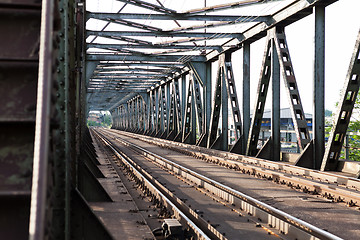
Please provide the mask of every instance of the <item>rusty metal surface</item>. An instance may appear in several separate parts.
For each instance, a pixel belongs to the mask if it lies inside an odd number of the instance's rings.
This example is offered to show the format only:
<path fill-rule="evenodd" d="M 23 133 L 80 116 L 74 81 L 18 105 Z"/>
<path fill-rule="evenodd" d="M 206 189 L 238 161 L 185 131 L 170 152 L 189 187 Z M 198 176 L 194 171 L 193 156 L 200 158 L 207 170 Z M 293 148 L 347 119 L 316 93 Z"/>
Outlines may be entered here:
<path fill-rule="evenodd" d="M 18 121 L 25 122 L 34 122 L 35 120 L 36 103 L 37 73 L 37 63 L 31 63 L 21 64 L 12 62 L 4 62 L 0 60 L 0 102 L 4 104 L 0 104 L 0 121 L 5 122 Z"/>
<path fill-rule="evenodd" d="M 11 190 L 30 190 L 31 185 L 32 167 L 33 147 L 34 127 L 30 124 L 25 124 L 19 128 L 17 125 L 0 125 L 0 191 Z"/>

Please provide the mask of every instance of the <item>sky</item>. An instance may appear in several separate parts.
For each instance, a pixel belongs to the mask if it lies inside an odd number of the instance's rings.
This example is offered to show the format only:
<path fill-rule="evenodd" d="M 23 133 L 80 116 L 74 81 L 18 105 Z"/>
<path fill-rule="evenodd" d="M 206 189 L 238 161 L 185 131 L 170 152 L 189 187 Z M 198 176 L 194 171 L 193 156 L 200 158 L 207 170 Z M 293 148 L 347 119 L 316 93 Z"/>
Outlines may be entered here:
<path fill-rule="evenodd" d="M 326 27 L 325 80 L 325 108 L 334 111 L 336 102 L 340 100 L 340 92 L 343 87 L 346 75 L 349 65 L 355 42 L 360 26 L 359 12 L 360 4 L 360 0 L 340 0 L 326 8 Z M 312 113 L 313 109 L 313 63 L 314 49 L 313 45 L 314 33 L 314 14 L 292 24 L 285 28 L 286 35 L 292 61 L 304 110 L 307 113 Z M 251 44 L 251 109 L 254 105 L 257 87 L 260 74 L 261 63 L 265 46 L 265 37 Z M 116 12 L 123 4 L 118 1 L 102 0 L 87 0 L 87 11 L 112 12 Z M 186 0 L 182 1 L 168 0 L 160 0 L 166 7 L 185 10 L 203 6 L 205 0 Z M 237 83 L 237 91 L 241 105 L 242 50 L 237 50 L 232 57 L 234 76 Z M 287 96 L 284 90 L 284 85 L 281 79 L 281 107 L 288 107 L 288 103 Z M 88 22 L 88 28 L 100 30 L 103 24 L 98 22 Z M 270 108 L 271 98 L 271 89 L 269 88 L 267 103 L 266 108 Z M 219 4 L 219 1 L 211 0 L 207 0 L 207 5 Z M 217 62 L 213 66 L 214 77 L 216 74 Z M 127 6 L 123 12 L 130 12 L 132 8 Z M 144 20 L 146 24 L 151 24 L 151 20 Z M 228 1 L 225 2 L 236 2 L 236 0 Z M 241 27 L 235 28 L 240 31 Z"/>

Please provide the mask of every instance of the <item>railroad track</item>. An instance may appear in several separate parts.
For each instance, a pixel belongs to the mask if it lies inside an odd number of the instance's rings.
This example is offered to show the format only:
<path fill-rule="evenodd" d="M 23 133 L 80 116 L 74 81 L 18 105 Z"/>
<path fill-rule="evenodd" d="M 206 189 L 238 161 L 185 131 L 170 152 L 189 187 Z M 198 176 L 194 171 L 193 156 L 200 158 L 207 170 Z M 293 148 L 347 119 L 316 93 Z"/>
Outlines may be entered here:
<path fill-rule="evenodd" d="M 126 146 L 126 149 L 134 152 L 155 163 L 170 172 L 176 177 L 193 183 L 195 187 L 206 195 L 213 196 L 219 203 L 230 208 L 232 212 L 236 213 L 240 216 L 245 216 L 252 219 L 255 227 L 264 229 L 268 235 L 272 237 L 277 237 L 283 239 L 314 239 L 314 237 L 320 239 L 341 239 L 341 238 L 294 217 L 269 205 L 255 199 L 232 188 L 172 161 L 149 151 L 143 148 L 118 137 L 109 131 L 101 130 L 97 130 L 93 132 L 111 147 L 113 151 L 117 151 L 121 159 L 127 158 L 128 164 L 133 163 L 138 172 L 144 172 L 144 169 L 140 169 L 139 165 L 127 157 L 120 153 L 118 147 L 110 146 L 117 144 Z M 196 209 L 191 209 L 178 198 L 173 202 L 178 203 L 183 207 L 187 206 L 184 213 L 198 228 L 192 227 L 194 232 L 200 232 L 193 229 L 200 229 L 212 239 L 227 239 L 224 235 L 217 231 L 215 226 L 207 223 L 201 218 L 201 214 L 196 213 Z M 145 173 L 145 179 L 147 175 L 148 181 L 155 180 L 149 173 Z M 197 223 L 198 219 L 202 219 L 202 223 Z M 176 198 L 174 194 L 169 195 Z M 166 189 L 167 193 L 172 192 Z M 105 136 L 110 140 L 105 140 Z M 211 232 L 207 232 L 210 228 Z M 214 235 L 210 234 L 217 233 Z"/>
<path fill-rule="evenodd" d="M 165 148 L 168 148 L 172 150 L 196 157 L 205 161 L 213 163 L 261 178 L 273 181 L 307 193 L 319 195 L 336 202 L 342 202 L 351 207 L 359 207 L 360 203 L 360 179 L 343 176 L 295 166 L 281 162 L 277 162 L 220 151 L 200 147 L 161 139 L 155 140 L 151 137 L 126 132 L 122 132 L 122 134 Z"/>

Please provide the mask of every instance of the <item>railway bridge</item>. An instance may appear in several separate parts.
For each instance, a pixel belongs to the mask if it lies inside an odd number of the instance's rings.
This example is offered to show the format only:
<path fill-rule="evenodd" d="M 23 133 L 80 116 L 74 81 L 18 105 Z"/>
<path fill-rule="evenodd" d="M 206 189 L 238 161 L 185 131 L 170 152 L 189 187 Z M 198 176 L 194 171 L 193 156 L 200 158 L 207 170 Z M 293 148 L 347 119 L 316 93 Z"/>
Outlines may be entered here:
<path fill-rule="evenodd" d="M 360 235 L 360 162 L 341 159 L 349 149 L 344 149 L 360 85 L 360 20 L 348 21 L 359 5 L 356 0 L 227 0 L 222 1 L 110 0 L 104 1 L 84 0 L 0 0 L 0 155 L 0 239 L 327 239 L 357 239 Z M 284 152 L 282 145 L 281 110 L 284 106 L 289 109 L 291 121 L 286 132 L 294 135 L 295 153 Z M 111 112 L 112 129 L 86 126 L 89 111 Z M 325 121 L 326 94 L 328 89 L 327 85 L 339 92 L 339 100 L 331 91 L 330 96 L 338 104 L 330 124 Z M 357 28 L 353 37 L 341 36 L 340 32 L 350 26 Z M 337 44 L 328 51 L 329 36 L 329 32 L 336 32 Z M 266 108 L 270 116 L 266 138 L 262 127 Z M 311 127 L 304 109 L 310 101 Z M 345 51 L 348 56 L 345 72 L 341 67 L 346 62 L 339 57 Z M 332 82 L 333 73 L 342 71 L 343 77 Z M 306 52 L 305 59 L 293 61 L 301 52 Z M 334 58 L 331 66 L 326 55 L 329 51 Z M 347 10 L 340 15 L 344 5 Z M 335 17 L 339 26 L 333 25 Z"/>

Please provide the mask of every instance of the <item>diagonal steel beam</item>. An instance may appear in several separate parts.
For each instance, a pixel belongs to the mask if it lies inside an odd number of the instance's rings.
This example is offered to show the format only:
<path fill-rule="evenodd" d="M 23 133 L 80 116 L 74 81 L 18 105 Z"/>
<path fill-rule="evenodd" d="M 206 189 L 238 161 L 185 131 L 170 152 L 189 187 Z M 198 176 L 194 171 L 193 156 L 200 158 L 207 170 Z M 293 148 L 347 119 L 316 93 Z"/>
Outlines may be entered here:
<path fill-rule="evenodd" d="M 327 147 L 326 146 L 324 157 L 322 161 L 321 168 L 322 171 L 329 170 L 336 170 L 344 141 L 354 107 L 357 98 L 360 85 L 360 31 L 359 31 L 351 60 L 342 93 L 341 98 L 334 120 L 334 124 L 329 137 Z"/>
<path fill-rule="evenodd" d="M 227 9 L 234 8 L 238 8 L 247 6 L 260 3 L 264 3 L 269 2 L 266 0 L 245 0 L 241 1 L 225 4 L 216 5 L 203 8 L 194 9 L 183 12 L 181 14 L 187 15 L 191 15 L 196 14 L 205 13 L 217 11 L 221 11 Z"/>
<path fill-rule="evenodd" d="M 126 26 L 136 28 L 153 32 L 159 32 L 164 31 L 160 28 L 155 27 L 148 25 L 142 24 L 135 22 L 122 19 L 118 18 L 115 19 L 111 18 L 105 18 L 107 19 L 102 19 L 102 20 Z"/>
<path fill-rule="evenodd" d="M 116 0 L 118 1 L 126 3 L 139 7 L 152 10 L 158 12 L 165 14 L 175 14 L 178 13 L 174 10 L 167 8 L 154 4 L 145 1 L 137 0 Z"/>
<path fill-rule="evenodd" d="M 283 28 L 274 28 L 273 33 L 274 41 L 279 59 L 281 70 L 285 85 L 288 96 L 290 108 L 292 113 L 292 118 L 295 132 L 297 136 L 298 143 L 300 148 L 304 149 L 306 145 L 310 142 L 310 136 L 304 111 L 302 105 L 300 95 L 297 84 L 288 46 L 286 40 L 286 36 Z"/>
<path fill-rule="evenodd" d="M 268 90 L 271 73 L 271 41 L 274 41 L 268 37 L 262 64 L 261 72 L 257 92 L 256 102 L 253 113 L 252 118 L 246 152 L 246 155 L 253 156 L 257 155 L 257 148 L 260 130 L 262 122 L 263 114 L 265 106 L 266 98 Z"/>

